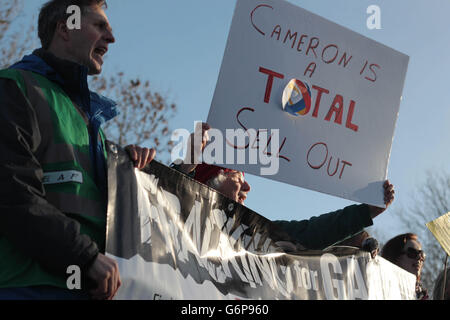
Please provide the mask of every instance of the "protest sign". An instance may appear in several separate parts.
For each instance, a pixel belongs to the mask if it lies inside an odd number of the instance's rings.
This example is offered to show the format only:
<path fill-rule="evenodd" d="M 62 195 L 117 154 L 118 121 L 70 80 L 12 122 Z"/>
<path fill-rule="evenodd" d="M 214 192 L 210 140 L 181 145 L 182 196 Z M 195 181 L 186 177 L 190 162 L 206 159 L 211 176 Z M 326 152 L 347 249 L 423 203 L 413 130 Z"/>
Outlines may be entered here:
<path fill-rule="evenodd" d="M 275 224 L 251 210 L 223 196 L 214 190 L 173 169 L 154 161 L 142 171 L 135 169 L 126 151 L 108 142 L 108 208 L 106 254 L 118 262 L 122 284 L 117 294 L 118 299 L 279 299 L 415 299 L 415 277 L 380 257 L 371 260 L 369 253 L 350 247 L 332 247 L 325 251 L 304 250 L 300 244 L 294 242 Z"/>
<path fill-rule="evenodd" d="M 390 153 L 409 57 L 388 47 L 285 1 L 238 0 L 236 6 L 218 79 L 207 121 L 214 128 L 220 131 L 225 138 L 223 150 L 217 151 L 217 145 L 206 152 L 206 162 L 215 162 L 225 166 L 279 181 L 356 201 L 384 207 L 382 184 L 386 178 Z M 274 165 L 262 156 L 268 156 L 277 160 L 275 169 L 265 174 L 261 169 Z M 232 137 L 226 133 L 227 129 L 247 134 L 245 140 Z M 251 156 L 255 149 L 259 152 L 257 156 Z M 212 139 L 212 144 L 219 139 Z"/>
<path fill-rule="evenodd" d="M 440 217 L 426 224 L 427 228 L 431 231 L 433 235 L 448 255 L 450 255 L 450 211 Z"/>

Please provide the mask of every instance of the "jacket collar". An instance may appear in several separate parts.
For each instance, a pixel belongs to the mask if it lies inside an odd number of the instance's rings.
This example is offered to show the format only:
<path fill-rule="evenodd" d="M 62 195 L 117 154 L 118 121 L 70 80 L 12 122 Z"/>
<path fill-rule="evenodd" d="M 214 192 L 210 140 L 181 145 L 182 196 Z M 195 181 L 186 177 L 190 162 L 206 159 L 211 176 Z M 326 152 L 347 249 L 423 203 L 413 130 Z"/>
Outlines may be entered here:
<path fill-rule="evenodd" d="M 52 81 L 57 82 L 70 94 L 80 94 L 80 83 L 83 81 L 87 81 L 87 68 L 71 61 L 61 59 L 49 52 L 42 49 L 33 50 L 33 53 L 24 57 L 25 58 L 10 67 L 14 69 L 22 69 L 34 72 L 42 75 Z"/>
<path fill-rule="evenodd" d="M 27 55 L 20 61 L 11 66 L 12 69 L 21 69 L 37 73 L 56 83 L 60 84 L 64 91 L 75 100 L 80 103 L 90 119 L 93 117 L 99 118 L 100 122 L 103 123 L 111 119 L 117 115 L 117 103 L 110 99 L 90 91 L 87 82 L 88 68 L 70 61 L 61 59 L 49 52 L 41 48 L 33 51 L 32 55 Z M 82 102 L 87 99 L 87 102 Z"/>

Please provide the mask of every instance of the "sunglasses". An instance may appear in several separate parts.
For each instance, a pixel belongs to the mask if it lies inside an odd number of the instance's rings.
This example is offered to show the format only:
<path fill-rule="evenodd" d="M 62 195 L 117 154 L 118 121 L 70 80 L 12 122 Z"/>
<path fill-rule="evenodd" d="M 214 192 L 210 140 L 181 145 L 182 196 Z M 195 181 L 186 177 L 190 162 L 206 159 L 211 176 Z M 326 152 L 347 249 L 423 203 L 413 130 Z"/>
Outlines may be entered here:
<path fill-rule="evenodd" d="M 411 247 L 410 247 L 405 251 L 407 252 L 401 252 L 405 254 L 406 254 L 408 258 L 419 260 L 420 259 L 426 260 L 425 259 L 426 256 L 423 250 L 418 250 Z"/>

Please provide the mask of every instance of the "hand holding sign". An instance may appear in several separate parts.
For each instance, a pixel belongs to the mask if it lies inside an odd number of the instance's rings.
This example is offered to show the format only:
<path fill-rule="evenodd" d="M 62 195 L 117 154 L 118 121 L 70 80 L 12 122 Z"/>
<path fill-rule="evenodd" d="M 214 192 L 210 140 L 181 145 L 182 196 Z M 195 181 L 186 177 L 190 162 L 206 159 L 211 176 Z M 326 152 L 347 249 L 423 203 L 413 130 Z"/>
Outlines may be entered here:
<path fill-rule="evenodd" d="M 383 186 L 384 192 L 384 197 L 385 207 L 379 207 L 371 205 L 369 205 L 369 207 L 371 214 L 371 218 L 373 219 L 374 218 L 386 210 L 389 205 L 394 201 L 394 193 L 395 195 L 394 186 L 388 181 L 390 180 L 386 180 Z"/>
<path fill-rule="evenodd" d="M 259 134 L 277 130 L 278 142 L 275 136 L 269 136 L 270 143 L 257 145 L 278 158 L 279 166 L 277 173 L 264 177 L 286 183 L 333 195 L 374 206 L 371 210 L 373 217 L 382 212 L 384 207 L 392 201 L 393 195 L 385 194 L 382 186 L 386 180 L 390 154 L 409 57 L 359 34 L 282 0 L 238 0 L 216 88 L 207 121 L 210 125 L 223 133 L 227 130 L 243 130 L 248 136 L 245 144 L 235 144 L 235 148 L 247 152 L 246 159 L 250 159 L 254 140 L 250 134 L 251 130 Z M 245 163 L 224 163 L 225 167 L 263 176 L 260 170 L 263 164 Z"/>
<path fill-rule="evenodd" d="M 183 163 L 179 164 L 179 170 L 185 173 L 189 173 L 193 171 L 197 166 L 200 162 L 198 160 L 202 153 L 208 141 L 209 141 L 208 130 L 211 129 L 210 125 L 207 123 L 198 122 L 193 133 L 191 133 L 188 139 L 187 146 L 187 150 L 185 158 Z"/>

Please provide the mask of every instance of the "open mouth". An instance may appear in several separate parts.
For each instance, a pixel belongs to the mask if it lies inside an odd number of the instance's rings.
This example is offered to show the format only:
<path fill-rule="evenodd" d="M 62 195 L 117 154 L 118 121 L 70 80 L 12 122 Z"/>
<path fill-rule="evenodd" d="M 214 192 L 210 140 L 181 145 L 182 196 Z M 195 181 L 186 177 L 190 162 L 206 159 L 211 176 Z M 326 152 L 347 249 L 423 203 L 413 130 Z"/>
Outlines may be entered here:
<path fill-rule="evenodd" d="M 101 60 L 99 62 L 101 65 L 103 62 L 103 57 L 106 53 L 108 49 L 105 47 L 98 47 L 94 49 L 94 53 L 97 57 L 97 60 Z"/>
<path fill-rule="evenodd" d="M 107 48 L 105 47 L 97 47 L 99 48 L 95 48 L 94 51 L 94 52 L 102 57 L 103 57 L 104 53 L 105 55 L 107 51 Z"/>

